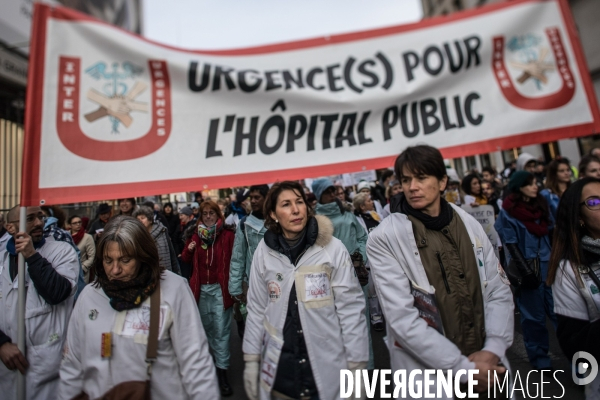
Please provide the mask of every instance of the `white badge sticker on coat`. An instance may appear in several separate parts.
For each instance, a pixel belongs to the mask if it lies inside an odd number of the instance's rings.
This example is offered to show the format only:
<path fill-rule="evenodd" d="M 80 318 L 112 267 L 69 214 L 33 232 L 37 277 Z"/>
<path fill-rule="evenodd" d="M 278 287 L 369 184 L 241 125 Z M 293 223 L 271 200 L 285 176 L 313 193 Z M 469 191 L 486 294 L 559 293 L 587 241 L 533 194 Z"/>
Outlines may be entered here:
<path fill-rule="evenodd" d="M 593 280 L 589 275 L 590 274 L 580 274 L 584 277 L 585 283 L 589 293 L 590 293 L 598 310 L 600 310 L 600 290 L 597 286 Z M 596 274 L 597 276 L 600 272 L 600 269 Z M 593 270 L 589 272 L 591 273 L 595 273 Z"/>
<path fill-rule="evenodd" d="M 141 307 L 127 311 L 125 318 L 121 335 L 126 336 L 133 337 L 139 334 L 145 335 L 149 335 L 150 319 L 150 304 L 142 304 Z M 160 308 L 159 331 L 159 337 L 161 337 L 165 319 L 168 310 L 168 306 L 164 305 Z"/>
<path fill-rule="evenodd" d="M 263 348 L 261 372 L 260 373 L 262 383 L 269 392 L 273 385 L 276 375 L 277 367 L 284 341 L 277 337 L 271 335 L 266 331 L 263 340 Z"/>
<path fill-rule="evenodd" d="M 304 275 L 305 285 L 305 297 L 306 301 L 314 300 L 324 298 L 330 296 L 331 292 L 330 282 L 327 273 L 323 272 L 317 273 L 309 273 Z"/>

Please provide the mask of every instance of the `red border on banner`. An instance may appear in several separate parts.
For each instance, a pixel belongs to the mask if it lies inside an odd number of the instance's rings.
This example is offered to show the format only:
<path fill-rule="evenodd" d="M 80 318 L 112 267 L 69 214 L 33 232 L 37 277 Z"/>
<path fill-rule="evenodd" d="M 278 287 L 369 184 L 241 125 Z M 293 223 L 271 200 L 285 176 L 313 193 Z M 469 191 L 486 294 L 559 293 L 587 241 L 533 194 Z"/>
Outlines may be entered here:
<path fill-rule="evenodd" d="M 296 179 L 387 167 L 393 164 L 395 156 L 310 167 L 241 174 L 116 184 L 53 188 L 47 189 L 39 188 L 41 124 L 43 101 L 43 87 L 47 22 L 49 18 L 77 21 L 88 21 L 109 26 L 113 29 L 119 29 L 127 34 L 162 47 L 195 54 L 236 56 L 264 54 L 316 47 L 367 39 L 417 30 L 457 21 L 526 3 L 558 2 L 588 101 L 593 119 L 592 123 L 569 126 L 548 130 L 531 132 L 441 149 L 445 158 L 450 158 L 478 154 L 562 139 L 584 136 L 600 132 L 600 113 L 582 47 L 578 38 L 578 33 L 567 0 L 517 0 L 509 2 L 498 3 L 445 16 L 427 19 L 417 23 L 285 43 L 239 49 L 202 51 L 182 49 L 157 43 L 70 9 L 50 6 L 40 3 L 35 4 L 31 40 L 30 65 L 28 77 L 25 128 L 25 141 L 22 178 L 21 205 L 58 204 L 188 191 L 257 184 L 285 179 Z"/>

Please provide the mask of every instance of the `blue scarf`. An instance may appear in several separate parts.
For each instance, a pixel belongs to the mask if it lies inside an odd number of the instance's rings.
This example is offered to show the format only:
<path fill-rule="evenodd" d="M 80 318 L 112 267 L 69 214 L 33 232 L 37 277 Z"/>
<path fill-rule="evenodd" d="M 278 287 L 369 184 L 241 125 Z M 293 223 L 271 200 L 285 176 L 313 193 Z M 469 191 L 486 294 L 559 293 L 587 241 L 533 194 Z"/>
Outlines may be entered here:
<path fill-rule="evenodd" d="M 235 202 L 233 202 L 232 204 L 231 202 L 231 207 L 232 211 L 236 213 L 240 219 L 247 215 L 245 209 L 239 204 Z"/>
<path fill-rule="evenodd" d="M 14 237 L 11 237 L 7 243 L 7 247 L 6 248 L 9 253 L 14 256 L 16 256 L 17 255 L 15 242 Z M 33 244 L 35 249 L 37 250 L 42 247 L 45 243 L 45 239 L 43 236 L 42 239 L 38 242 L 34 242 Z"/>

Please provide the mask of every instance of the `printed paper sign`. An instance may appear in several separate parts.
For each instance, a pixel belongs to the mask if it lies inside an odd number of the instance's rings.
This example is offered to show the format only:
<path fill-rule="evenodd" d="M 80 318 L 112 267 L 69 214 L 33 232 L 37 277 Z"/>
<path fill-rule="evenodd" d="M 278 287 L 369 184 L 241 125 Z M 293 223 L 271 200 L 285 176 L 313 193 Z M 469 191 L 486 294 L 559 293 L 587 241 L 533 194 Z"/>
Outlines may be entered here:
<path fill-rule="evenodd" d="M 407 146 L 425 142 L 440 148 L 445 158 L 466 156 L 600 132 L 600 113 L 567 0 L 514 0 L 412 24 L 267 46 L 230 50 L 193 51 L 162 46 L 69 9 L 36 3 L 28 87 L 22 205 L 56 204 L 221 188 L 372 170 L 391 166 L 395 157 Z"/>
<path fill-rule="evenodd" d="M 303 275 L 305 283 L 305 301 L 316 300 L 330 296 L 331 292 L 330 282 L 328 275 L 324 272 L 319 273 L 311 273 Z"/>
<path fill-rule="evenodd" d="M 498 234 L 494 227 L 495 219 L 494 208 L 490 205 L 486 205 L 474 207 L 467 205 L 463 205 L 460 207 L 473 217 L 481 224 L 493 247 L 497 258 L 499 258 L 499 250 L 498 248 L 501 244 Z M 479 248 L 476 250 L 478 260 L 483 260 L 483 248 Z M 482 261 L 478 261 L 478 266 L 483 267 Z"/>

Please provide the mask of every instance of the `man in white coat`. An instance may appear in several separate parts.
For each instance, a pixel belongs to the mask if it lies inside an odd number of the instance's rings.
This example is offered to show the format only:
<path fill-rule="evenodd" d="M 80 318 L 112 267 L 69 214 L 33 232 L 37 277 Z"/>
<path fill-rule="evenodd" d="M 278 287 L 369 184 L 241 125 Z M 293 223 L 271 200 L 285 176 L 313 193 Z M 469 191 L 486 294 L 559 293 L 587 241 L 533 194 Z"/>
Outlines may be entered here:
<path fill-rule="evenodd" d="M 51 400 L 56 398 L 56 390 L 59 376 L 58 372 L 69 319 L 72 310 L 79 268 L 78 256 L 72 246 L 64 242 L 43 239 L 44 215 L 40 207 L 27 207 L 26 232 L 19 232 L 19 206 L 8 212 L 6 231 L 11 235 L 4 250 L 0 251 L 0 390 L 3 399 L 16 399 L 16 380 L 18 373 L 24 373 L 26 381 L 26 398 Z M 17 261 L 19 252 L 25 256 L 27 273 L 25 280 L 27 292 L 25 317 L 26 355 L 22 354 L 16 346 L 17 332 L 18 272 Z"/>
<path fill-rule="evenodd" d="M 367 250 L 372 276 L 387 325 L 387 341 L 393 370 L 419 370 L 432 369 L 456 372 L 460 370 L 479 370 L 475 377 L 478 382 L 474 389 L 482 394 L 488 390 L 488 370 L 492 378 L 496 372 L 502 382 L 508 364 L 505 354 L 513 339 L 513 301 L 508 281 L 480 224 L 463 210 L 445 201 L 442 196 L 448 179 L 442 156 L 438 150 L 429 146 L 414 146 L 406 149 L 396 160 L 395 170 L 404 192 L 393 197 L 391 203 L 391 214 L 369 236 Z M 430 387 L 430 393 L 437 393 L 436 379 Z M 460 383 L 466 383 L 466 376 L 462 375 Z M 423 379 L 412 387 L 426 383 Z M 453 399 L 444 395 L 441 399 Z"/>

